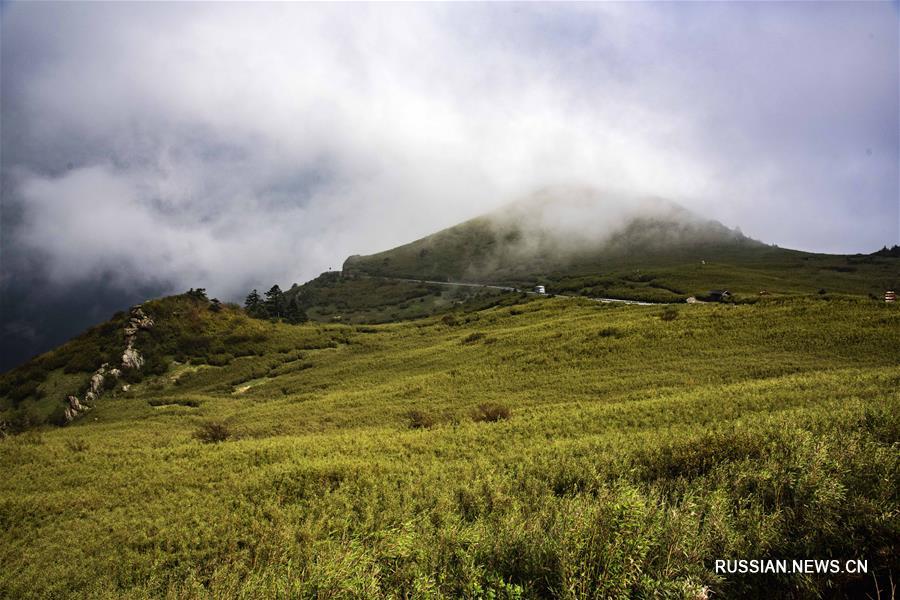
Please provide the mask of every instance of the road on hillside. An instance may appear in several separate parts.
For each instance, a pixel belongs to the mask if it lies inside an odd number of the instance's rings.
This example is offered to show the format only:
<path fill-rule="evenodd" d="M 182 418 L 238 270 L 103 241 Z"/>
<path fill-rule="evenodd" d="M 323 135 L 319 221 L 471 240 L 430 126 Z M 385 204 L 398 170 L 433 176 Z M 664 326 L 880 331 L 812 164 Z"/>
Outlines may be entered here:
<path fill-rule="evenodd" d="M 400 278 L 369 276 L 369 277 L 387 280 L 432 284 L 448 286 L 475 287 L 495 289 L 505 291 L 517 292 L 540 296 L 551 296 L 563 298 L 580 298 L 603 303 L 621 303 L 625 304 L 647 306 L 664 305 L 673 304 L 666 302 L 649 302 L 611 298 L 606 298 L 557 294 L 542 294 L 529 290 L 525 290 L 513 287 L 483 284 L 478 283 L 448 282 L 428 280 L 421 280 L 405 278 Z"/>

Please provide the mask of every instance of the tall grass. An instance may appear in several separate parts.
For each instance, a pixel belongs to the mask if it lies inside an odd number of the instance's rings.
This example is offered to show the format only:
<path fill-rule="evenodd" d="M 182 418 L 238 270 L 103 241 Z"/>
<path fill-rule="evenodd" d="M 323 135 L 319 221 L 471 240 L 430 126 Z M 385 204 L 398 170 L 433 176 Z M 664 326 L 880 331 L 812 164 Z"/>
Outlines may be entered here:
<path fill-rule="evenodd" d="M 48 428 L 0 440 L 0 597 L 193 598 L 319 597 L 412 598 L 783 598 L 862 597 L 897 580 L 900 530 L 900 309 L 861 301 L 791 300 L 744 306 L 689 305 L 672 321 L 661 321 L 658 308 L 548 299 L 459 315 L 451 328 L 439 319 L 378 326 L 364 332 L 347 326 L 252 324 L 258 341 L 234 341 L 252 351 L 221 366 L 188 361 L 134 385 L 127 394 L 107 395 L 88 416 L 63 429 Z M 727 576 L 713 572 L 716 558 L 867 558 L 870 574 Z M 227 424 L 232 436 L 207 445 L 193 436 L 198 427 L 213 421 Z M 475 421 L 481 406 L 507 408 L 507 418 Z M 204 330 L 215 336 L 232 325 L 227 310 Z M 460 342 L 477 331 L 485 336 L 469 344 Z"/>

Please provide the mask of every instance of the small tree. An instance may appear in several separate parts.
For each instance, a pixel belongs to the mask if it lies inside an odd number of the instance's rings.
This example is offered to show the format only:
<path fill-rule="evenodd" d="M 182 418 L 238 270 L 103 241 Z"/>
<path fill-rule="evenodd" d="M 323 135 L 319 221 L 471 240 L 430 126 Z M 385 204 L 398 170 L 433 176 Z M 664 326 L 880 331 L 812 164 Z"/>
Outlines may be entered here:
<path fill-rule="evenodd" d="M 205 288 L 196 288 L 198 289 L 191 288 L 187 293 L 187 295 L 198 300 L 207 301 L 208 299 Z"/>
<path fill-rule="evenodd" d="M 265 293 L 264 305 L 267 315 L 271 318 L 279 318 L 284 316 L 284 295 L 280 287 L 276 284 Z"/>
<path fill-rule="evenodd" d="M 194 431 L 194 437 L 204 443 L 217 443 L 226 441 L 231 435 L 230 428 L 223 422 L 215 421 L 211 421 L 202 424 Z"/>
<path fill-rule="evenodd" d="M 296 297 L 285 303 L 287 304 L 284 313 L 285 320 L 289 323 L 294 324 L 304 323 L 309 320 L 305 311 L 301 307 Z"/>
<path fill-rule="evenodd" d="M 246 312 L 250 315 L 256 317 L 260 316 L 260 312 L 262 307 L 262 300 L 257 290 L 253 289 L 246 297 L 244 307 Z"/>

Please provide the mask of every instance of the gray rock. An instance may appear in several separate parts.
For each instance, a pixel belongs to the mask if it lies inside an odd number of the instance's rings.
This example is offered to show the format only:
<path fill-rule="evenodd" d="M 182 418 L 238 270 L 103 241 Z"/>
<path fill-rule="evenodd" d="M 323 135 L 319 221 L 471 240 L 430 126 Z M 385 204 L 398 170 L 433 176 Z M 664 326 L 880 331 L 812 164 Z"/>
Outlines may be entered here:
<path fill-rule="evenodd" d="M 70 422 L 82 413 L 87 411 L 90 407 L 82 404 L 76 396 L 70 395 L 66 399 L 67 405 L 64 411 L 64 417 L 66 422 Z"/>
<path fill-rule="evenodd" d="M 141 369 L 145 361 L 138 351 L 138 350 L 132 347 L 128 347 L 123 354 L 122 359 L 122 364 L 123 368 Z"/>
<path fill-rule="evenodd" d="M 91 378 L 90 383 L 90 391 L 96 394 L 100 392 L 103 388 L 105 377 L 104 377 L 102 368 L 94 373 Z"/>

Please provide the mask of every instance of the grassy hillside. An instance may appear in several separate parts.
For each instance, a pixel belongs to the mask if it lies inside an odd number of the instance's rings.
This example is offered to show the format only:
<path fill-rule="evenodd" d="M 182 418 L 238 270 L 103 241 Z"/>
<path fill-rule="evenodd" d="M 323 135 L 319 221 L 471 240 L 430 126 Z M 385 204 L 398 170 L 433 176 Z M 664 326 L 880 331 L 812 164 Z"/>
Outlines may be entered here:
<path fill-rule="evenodd" d="M 35 430 L 0 440 L 0 598 L 465 597 L 471 598 L 704 597 L 706 587 L 716 597 L 862 597 L 898 578 L 900 534 L 900 307 L 862 300 L 766 299 L 753 305 L 687 305 L 677 308 L 602 305 L 578 299 L 548 299 L 387 325 L 308 324 L 295 326 L 254 320 L 181 297 L 144 305 L 160 325 L 144 345 L 170 362 L 158 373 L 148 373 L 127 392 L 113 391 L 71 426 Z M 873 575 L 721 576 L 711 571 L 715 558 L 867 558 Z"/>
<path fill-rule="evenodd" d="M 382 323 L 414 319 L 445 312 L 465 303 L 482 303 L 500 300 L 502 292 L 489 288 L 452 287 L 407 281 L 368 278 L 329 272 L 301 285 L 291 288 L 286 294 L 289 299 L 297 298 L 309 318 L 318 322 Z"/>
<path fill-rule="evenodd" d="M 120 393 L 122 386 L 138 383 L 146 378 L 163 374 L 173 365 L 184 363 L 226 365 L 236 358 L 258 352 L 259 343 L 268 339 L 265 333 L 269 324 L 249 317 L 236 306 L 213 306 L 205 297 L 191 293 L 149 301 L 141 306 L 156 323 L 152 328 L 137 332 L 135 344 L 143 360 L 143 368 L 135 370 L 123 369 L 122 377 L 101 395 L 105 398 Z M 83 398 L 93 374 L 103 363 L 120 368 L 125 344 L 125 328 L 128 322 L 129 313 L 119 312 L 108 321 L 93 328 L 56 349 L 35 358 L 24 365 L 0 376 L 0 420 L 13 432 L 44 423 L 63 424 L 62 413 L 67 395 L 73 394 Z"/>
<path fill-rule="evenodd" d="M 705 220 L 673 205 L 661 202 L 633 214 L 617 209 L 610 217 L 594 198 L 549 198 L 537 202 L 531 199 L 447 229 L 399 247 L 369 256 L 351 256 L 345 263 L 343 272 L 440 281 L 469 281 L 527 286 L 543 283 L 549 291 L 653 301 L 682 301 L 689 296 L 702 296 L 714 289 L 727 289 L 745 299 L 756 298 L 762 290 L 774 295 L 829 293 L 879 296 L 887 289 L 900 288 L 900 258 L 890 254 L 849 256 L 814 254 L 770 246 L 748 238 L 713 221 Z"/>

